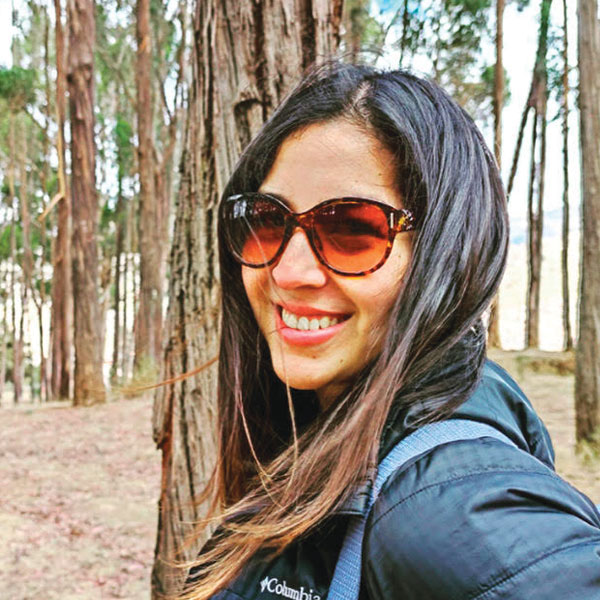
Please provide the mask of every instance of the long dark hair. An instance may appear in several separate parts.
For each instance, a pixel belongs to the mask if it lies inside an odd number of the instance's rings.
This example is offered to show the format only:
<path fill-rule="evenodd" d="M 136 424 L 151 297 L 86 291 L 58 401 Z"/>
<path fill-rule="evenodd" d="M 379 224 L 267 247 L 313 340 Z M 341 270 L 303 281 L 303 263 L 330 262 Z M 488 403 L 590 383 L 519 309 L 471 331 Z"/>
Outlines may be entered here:
<path fill-rule="evenodd" d="M 266 343 L 258 329 L 244 289 L 239 264 L 232 258 L 219 232 L 222 293 L 222 327 L 219 363 L 219 460 L 211 483 L 215 499 L 226 518 L 209 548 L 199 557 L 191 598 L 207 598 L 228 583 L 259 548 L 279 551 L 331 514 L 375 465 L 386 423 L 401 417 L 409 428 L 447 417 L 472 393 L 478 381 L 485 355 L 485 333 L 481 318 L 499 286 L 507 254 L 508 226 L 504 193 L 495 162 L 473 120 L 438 86 L 404 71 L 386 71 L 334 62 L 312 70 L 290 94 L 243 153 L 223 195 L 258 190 L 273 164 L 277 151 L 289 135 L 312 124 L 342 119 L 353 123 L 383 143 L 396 157 L 397 185 L 406 206 L 418 216 L 412 259 L 391 312 L 382 351 L 336 402 L 297 431 L 294 410 L 310 400 L 310 393 L 290 390 L 274 375 Z"/>

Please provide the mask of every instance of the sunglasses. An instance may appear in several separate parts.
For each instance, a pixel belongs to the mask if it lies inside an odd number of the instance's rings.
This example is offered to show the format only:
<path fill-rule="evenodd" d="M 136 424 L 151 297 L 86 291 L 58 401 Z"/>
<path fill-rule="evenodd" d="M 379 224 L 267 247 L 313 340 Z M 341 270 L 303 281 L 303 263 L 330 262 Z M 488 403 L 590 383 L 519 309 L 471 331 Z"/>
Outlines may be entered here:
<path fill-rule="evenodd" d="M 226 198 L 222 204 L 220 217 L 225 240 L 234 258 L 243 265 L 254 268 L 266 267 L 275 263 L 281 256 L 294 232 L 299 227 L 304 231 L 315 255 L 321 264 L 337 274 L 351 276 L 362 276 L 379 269 L 389 256 L 396 234 L 415 229 L 413 213 L 405 209 L 396 209 L 389 205 L 372 200 L 356 198 L 343 198 L 327 200 L 302 213 L 294 213 L 277 197 L 261 193 L 241 193 Z"/>

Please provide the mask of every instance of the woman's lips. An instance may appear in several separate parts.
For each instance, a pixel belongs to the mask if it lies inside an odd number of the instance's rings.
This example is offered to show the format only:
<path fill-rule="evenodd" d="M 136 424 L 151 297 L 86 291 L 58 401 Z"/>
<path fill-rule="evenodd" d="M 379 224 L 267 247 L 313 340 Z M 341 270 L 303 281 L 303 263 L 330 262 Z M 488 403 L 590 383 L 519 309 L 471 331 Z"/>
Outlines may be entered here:
<path fill-rule="evenodd" d="M 319 317 L 326 316 L 332 318 L 338 318 L 340 321 L 349 318 L 349 313 L 342 313 L 335 311 L 331 311 L 315 308 L 301 304 L 287 303 L 276 306 L 279 312 L 284 309 L 298 316 L 315 317 Z"/>
<path fill-rule="evenodd" d="M 302 330 L 289 327 L 283 322 L 281 315 L 282 306 L 275 306 L 277 330 L 283 339 L 287 343 L 299 346 L 306 346 L 320 344 L 325 342 L 332 338 L 344 328 L 349 316 L 336 313 L 337 317 L 344 320 L 336 324 L 323 329 L 311 330 Z M 323 313 L 316 314 L 314 311 L 310 312 L 306 309 L 299 314 L 316 317 L 325 315 Z M 333 315 L 333 313 L 328 313 L 328 315 Z"/>

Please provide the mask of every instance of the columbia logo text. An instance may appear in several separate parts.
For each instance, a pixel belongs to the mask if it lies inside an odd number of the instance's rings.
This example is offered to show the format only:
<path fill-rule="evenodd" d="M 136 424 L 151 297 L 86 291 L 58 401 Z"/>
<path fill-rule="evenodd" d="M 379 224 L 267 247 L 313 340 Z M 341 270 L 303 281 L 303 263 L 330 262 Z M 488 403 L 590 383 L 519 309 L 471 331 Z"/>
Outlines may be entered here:
<path fill-rule="evenodd" d="M 294 600 L 321 600 L 321 596 L 312 592 L 313 590 L 306 591 L 304 587 L 296 588 L 287 586 L 285 579 L 280 583 L 277 577 L 270 578 L 267 576 L 260 582 L 261 592 L 268 592 L 275 595 Z"/>

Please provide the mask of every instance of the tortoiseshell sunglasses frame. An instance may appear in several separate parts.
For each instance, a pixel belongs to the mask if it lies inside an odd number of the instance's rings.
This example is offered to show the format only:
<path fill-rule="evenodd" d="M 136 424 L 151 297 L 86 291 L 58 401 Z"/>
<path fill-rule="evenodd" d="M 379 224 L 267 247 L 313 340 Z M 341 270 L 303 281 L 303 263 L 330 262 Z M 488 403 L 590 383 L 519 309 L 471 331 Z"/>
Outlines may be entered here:
<path fill-rule="evenodd" d="M 252 268 L 264 268 L 276 263 L 283 253 L 295 230 L 299 227 L 304 231 L 314 254 L 320 263 L 335 274 L 346 276 L 364 276 L 378 270 L 386 261 L 390 254 L 395 238 L 398 233 L 416 230 L 415 217 L 409 209 L 397 209 L 387 204 L 375 200 L 356 197 L 347 197 L 328 199 L 303 212 L 295 213 L 279 198 L 273 195 L 259 192 L 247 192 L 230 196 L 223 201 L 220 212 L 220 218 L 223 223 L 227 222 L 226 211 L 226 206 L 242 199 L 253 201 L 258 200 L 265 201 L 277 207 L 284 214 L 284 231 L 280 245 L 274 256 L 267 261 L 257 264 L 249 263 L 236 251 L 228 233 L 227 225 L 224 228 L 225 238 L 230 251 L 235 259 L 242 265 Z M 340 203 L 353 203 L 362 205 L 366 204 L 378 207 L 386 216 L 388 228 L 386 247 L 381 259 L 372 267 L 366 270 L 354 272 L 339 269 L 329 264 L 321 253 L 318 236 L 314 230 L 314 215 L 321 209 L 330 205 Z"/>

